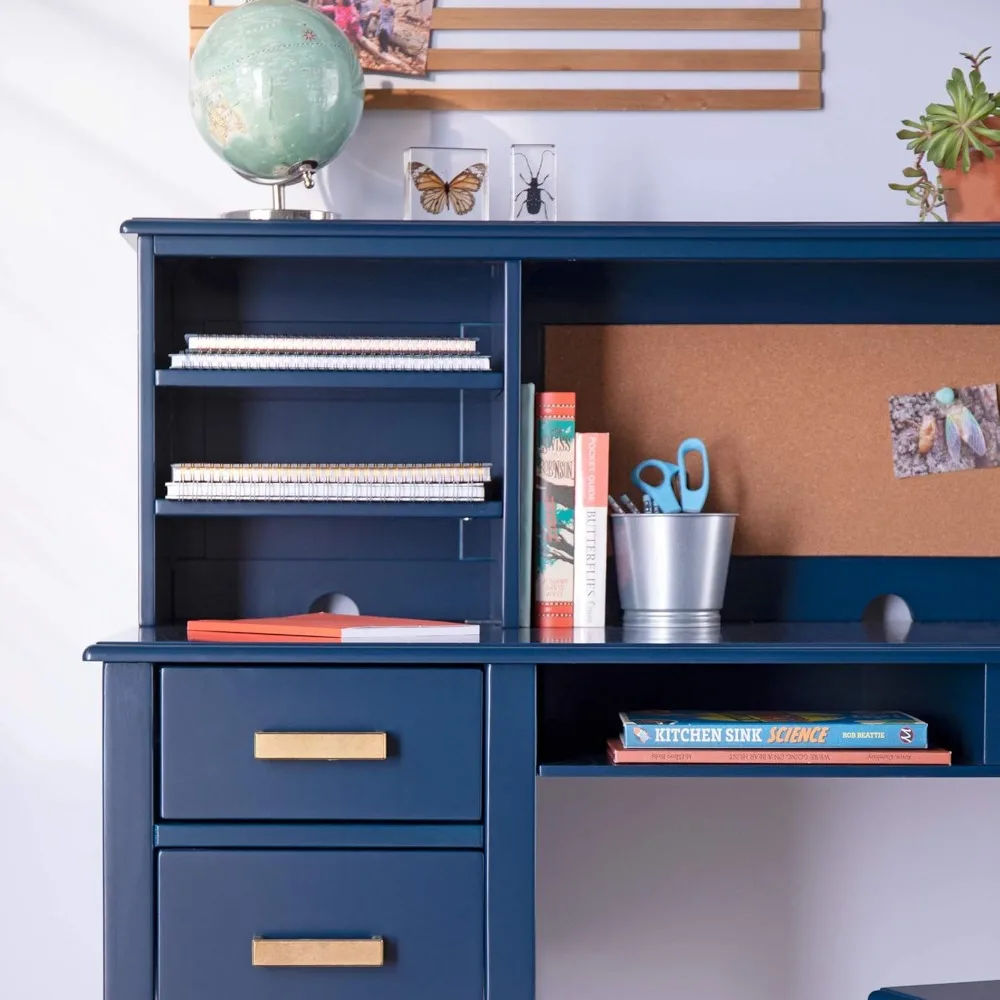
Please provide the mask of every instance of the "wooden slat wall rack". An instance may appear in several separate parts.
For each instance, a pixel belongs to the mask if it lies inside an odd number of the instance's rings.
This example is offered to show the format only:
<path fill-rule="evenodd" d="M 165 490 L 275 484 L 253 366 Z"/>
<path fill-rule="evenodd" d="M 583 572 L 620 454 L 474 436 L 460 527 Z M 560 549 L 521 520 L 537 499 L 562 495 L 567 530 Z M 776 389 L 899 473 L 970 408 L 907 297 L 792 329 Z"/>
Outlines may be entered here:
<path fill-rule="evenodd" d="M 403 85 L 367 90 L 366 106 L 370 109 L 513 111 L 730 110 L 813 110 L 822 108 L 822 0 L 799 0 L 799 7 L 713 8 L 658 7 L 626 9 L 523 7 L 444 7 L 434 9 L 428 67 L 435 84 L 420 89 Z M 792 32 L 798 35 L 798 48 L 678 49 L 569 49 L 435 48 L 434 35 L 448 31 L 564 31 L 570 24 L 573 30 L 599 33 L 621 31 Z M 781 89 L 727 88 L 723 89 L 559 88 L 552 89 L 499 86 L 483 89 L 448 86 L 448 74 L 467 71 L 507 73 L 515 80 L 518 72 L 553 72 L 571 74 L 582 72 L 682 72 L 797 73 L 797 87 Z M 190 0 L 190 45 L 192 51 L 206 30 L 230 8 L 210 5 L 209 0 Z"/>

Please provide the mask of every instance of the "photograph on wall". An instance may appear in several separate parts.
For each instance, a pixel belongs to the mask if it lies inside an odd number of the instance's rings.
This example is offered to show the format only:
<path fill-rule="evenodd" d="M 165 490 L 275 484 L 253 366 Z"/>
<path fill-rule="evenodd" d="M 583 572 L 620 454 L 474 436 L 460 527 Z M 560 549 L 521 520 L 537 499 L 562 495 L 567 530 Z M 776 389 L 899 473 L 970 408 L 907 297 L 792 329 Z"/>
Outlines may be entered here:
<path fill-rule="evenodd" d="M 298 0 L 303 4 L 319 11 L 333 20 L 353 45 L 364 73 L 424 77 L 427 72 L 427 57 L 434 0 Z M 220 2 L 219 6 L 233 6 L 238 4 Z"/>
<path fill-rule="evenodd" d="M 890 415 L 894 471 L 897 478 L 993 467 L 1000 465 L 1000 418 L 996 384 L 983 384 L 956 389 L 945 387 L 934 391 L 890 397 Z"/>

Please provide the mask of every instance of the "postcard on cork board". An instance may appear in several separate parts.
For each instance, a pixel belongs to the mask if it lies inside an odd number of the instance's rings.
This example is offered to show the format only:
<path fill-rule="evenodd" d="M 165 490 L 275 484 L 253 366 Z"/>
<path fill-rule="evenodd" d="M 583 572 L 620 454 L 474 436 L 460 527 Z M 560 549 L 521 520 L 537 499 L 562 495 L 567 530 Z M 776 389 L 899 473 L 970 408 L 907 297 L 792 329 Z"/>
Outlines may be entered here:
<path fill-rule="evenodd" d="M 956 389 L 944 387 L 934 391 L 889 397 L 894 476 L 901 478 L 1000 466 L 1000 418 L 996 384 L 984 384 Z"/>

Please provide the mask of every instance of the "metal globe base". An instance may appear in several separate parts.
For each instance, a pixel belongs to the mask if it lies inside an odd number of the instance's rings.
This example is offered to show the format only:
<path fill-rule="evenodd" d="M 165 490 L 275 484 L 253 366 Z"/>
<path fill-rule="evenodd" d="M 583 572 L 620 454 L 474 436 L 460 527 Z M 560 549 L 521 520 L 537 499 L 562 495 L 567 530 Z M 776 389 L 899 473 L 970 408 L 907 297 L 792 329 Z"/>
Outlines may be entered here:
<path fill-rule="evenodd" d="M 279 180 L 267 180 L 240 173 L 245 180 L 271 187 L 273 204 L 271 209 L 260 208 L 229 211 L 222 214 L 223 218 L 263 221 L 312 220 L 332 220 L 341 218 L 338 213 L 315 209 L 291 209 L 286 207 L 285 194 L 286 188 L 301 182 L 308 189 L 312 189 L 315 185 L 316 164 L 307 162 L 299 165 L 290 176 Z"/>

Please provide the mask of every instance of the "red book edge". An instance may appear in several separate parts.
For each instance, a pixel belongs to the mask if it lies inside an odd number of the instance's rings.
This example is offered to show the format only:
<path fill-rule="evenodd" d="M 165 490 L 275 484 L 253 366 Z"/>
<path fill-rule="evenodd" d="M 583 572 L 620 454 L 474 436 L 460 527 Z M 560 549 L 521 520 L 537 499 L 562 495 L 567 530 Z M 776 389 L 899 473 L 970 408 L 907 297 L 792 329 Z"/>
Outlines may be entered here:
<path fill-rule="evenodd" d="M 849 748 L 777 750 L 706 748 L 696 750 L 678 749 L 655 750 L 623 748 L 619 737 L 607 740 L 609 762 L 616 765 L 639 764 L 757 764 L 765 765 L 810 764 L 848 765 L 852 764 L 923 765 L 951 765 L 952 751 L 942 749 L 855 749 Z"/>
<path fill-rule="evenodd" d="M 345 629 L 359 630 L 385 628 L 410 629 L 417 631 L 421 628 L 464 628 L 466 623 L 354 615 L 339 615 L 320 612 L 308 614 L 266 618 L 224 620 L 190 620 L 187 624 L 188 637 L 221 634 L 248 636 L 313 637 L 323 641 L 340 640 Z"/>

